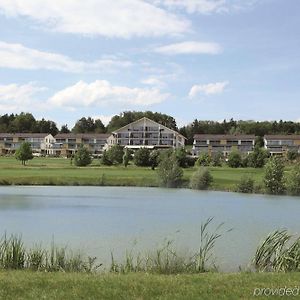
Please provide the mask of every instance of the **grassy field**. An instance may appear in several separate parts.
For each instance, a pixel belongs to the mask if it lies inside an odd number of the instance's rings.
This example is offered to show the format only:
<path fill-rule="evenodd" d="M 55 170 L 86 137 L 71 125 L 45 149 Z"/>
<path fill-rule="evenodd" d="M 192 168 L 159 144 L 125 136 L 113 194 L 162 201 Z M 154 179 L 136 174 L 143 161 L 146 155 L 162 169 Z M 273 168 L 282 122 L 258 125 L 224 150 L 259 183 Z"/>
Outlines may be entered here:
<path fill-rule="evenodd" d="M 158 186 L 156 170 L 155 172 L 149 168 L 137 167 L 131 164 L 126 168 L 122 166 L 112 166 L 108 167 L 99 165 L 99 160 L 94 160 L 90 166 L 86 167 L 76 167 L 70 164 L 70 160 L 63 158 L 35 158 L 28 162 L 26 166 L 22 166 L 20 162 L 13 157 L 0 157 L 0 184 L 33 185 L 105 185 L 128 186 Z M 236 169 L 225 167 L 209 167 L 214 179 L 214 183 L 212 189 L 217 190 L 234 190 L 237 183 L 243 174 L 251 175 L 259 185 L 263 175 L 263 169 L 242 168 Z M 196 168 L 184 169 L 184 181 L 183 186 L 187 186 L 189 178 Z"/>
<path fill-rule="evenodd" d="M 280 296 L 275 297 L 265 296 L 254 296 L 254 291 L 259 294 L 260 289 L 266 288 L 266 293 L 270 293 L 268 289 L 285 288 L 290 288 L 294 289 L 299 287 L 300 277 L 300 273 L 239 273 L 233 274 L 207 273 L 196 275 L 152 275 L 143 273 L 123 275 L 109 274 L 97 275 L 93 274 L 59 273 L 50 273 L 19 271 L 2 271 L 0 274 L 0 299 L 12 300 L 21 299 L 77 299 L 112 299 L 116 300 L 121 299 L 160 299 L 181 300 L 186 299 L 190 300 L 197 299 L 253 299 L 257 298 L 262 299 L 287 298 Z M 299 299 L 300 296 L 289 296 L 293 299 Z M 293 294 L 297 294 L 296 289 Z"/>

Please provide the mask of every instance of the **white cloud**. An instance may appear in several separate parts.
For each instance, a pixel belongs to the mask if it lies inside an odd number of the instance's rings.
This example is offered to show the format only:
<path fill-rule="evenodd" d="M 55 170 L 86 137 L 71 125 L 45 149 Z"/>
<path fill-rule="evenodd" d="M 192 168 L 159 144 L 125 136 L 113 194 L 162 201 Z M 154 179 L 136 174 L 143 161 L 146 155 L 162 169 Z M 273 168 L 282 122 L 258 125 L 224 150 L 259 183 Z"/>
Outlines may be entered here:
<path fill-rule="evenodd" d="M 164 87 L 165 85 L 165 83 L 163 81 L 156 77 L 149 77 L 147 78 L 146 78 L 142 80 L 141 79 L 141 83 L 145 84 L 146 85 L 161 87 Z"/>
<path fill-rule="evenodd" d="M 22 85 L 17 84 L 13 83 L 13 84 L 4 85 L 0 85 L 0 112 L 4 113 L 13 112 L 27 111 L 29 109 L 38 107 L 38 102 L 34 99 L 36 94 L 46 90 L 44 87 L 40 87 L 33 83 L 29 83 Z"/>
<path fill-rule="evenodd" d="M 198 13 L 202 14 L 219 13 L 228 13 L 233 11 L 237 11 L 245 9 L 251 7 L 259 2 L 258 0 L 153 0 L 152 2 L 158 5 L 162 5 L 168 8 L 181 9 L 185 9 L 189 13 Z"/>
<path fill-rule="evenodd" d="M 191 98 L 193 98 L 200 93 L 207 95 L 219 94 L 223 93 L 224 90 L 227 85 L 228 87 L 229 82 L 227 81 L 223 81 L 225 82 L 220 82 L 212 83 L 201 85 L 195 85 L 190 89 L 189 96 Z"/>
<path fill-rule="evenodd" d="M 187 41 L 187 42 L 176 43 L 164 46 L 159 47 L 153 50 L 155 51 L 155 52 L 168 55 L 185 54 L 216 54 L 221 53 L 222 49 L 220 45 L 216 43 L 202 42 L 191 41 Z"/>
<path fill-rule="evenodd" d="M 124 86 L 113 86 L 108 81 L 102 80 L 97 80 L 91 83 L 88 83 L 81 81 L 58 92 L 49 99 L 49 105 L 63 107 L 69 109 L 74 109 L 77 107 L 94 107 L 108 105 L 112 106 L 115 105 L 138 106 L 151 106 L 149 105 L 160 103 L 167 99 L 169 95 L 165 93 L 163 95 L 158 88 L 131 88 Z"/>
<path fill-rule="evenodd" d="M 98 119 L 100 119 L 105 126 L 107 126 L 111 119 L 114 115 L 96 115 L 94 116 L 91 117 L 95 120 Z"/>
<path fill-rule="evenodd" d="M 16 17 L 20 16 L 29 18 L 46 28 L 55 31 L 65 33 L 73 33 L 93 36 L 98 35 L 108 37 L 115 37 L 128 38 L 134 36 L 161 36 L 166 35 L 181 34 L 187 31 L 190 25 L 189 21 L 181 18 L 161 8 L 155 6 L 148 2 L 139 0 L 115 0 L 111 1 L 105 0 L 62 0 L 58 1 L 52 0 L 0 0 L 0 12 L 8 17 Z"/>
<path fill-rule="evenodd" d="M 105 58 L 91 62 L 77 61 L 72 59 L 67 56 L 55 53 L 41 51 L 26 47 L 20 44 L 13 44 L 0 41 L 0 67 L 9 68 L 34 70 L 39 69 L 43 69 L 77 73 L 86 71 L 91 72 L 99 72 L 105 70 L 105 71 L 120 68 L 129 67 L 132 62 L 119 60 L 112 58 Z"/>

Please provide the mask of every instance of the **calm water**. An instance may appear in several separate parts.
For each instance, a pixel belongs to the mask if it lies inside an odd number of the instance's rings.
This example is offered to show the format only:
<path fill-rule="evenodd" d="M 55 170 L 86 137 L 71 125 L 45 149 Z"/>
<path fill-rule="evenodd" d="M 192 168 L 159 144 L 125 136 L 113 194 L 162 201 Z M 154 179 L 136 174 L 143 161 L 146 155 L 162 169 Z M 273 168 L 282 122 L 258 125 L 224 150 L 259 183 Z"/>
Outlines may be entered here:
<path fill-rule="evenodd" d="M 246 195 L 233 193 L 196 191 L 181 189 L 135 188 L 120 187 L 0 187 L 0 233 L 20 233 L 28 246 L 41 242 L 44 246 L 49 246 L 53 238 L 59 244 L 82 250 L 85 254 L 97 256 L 101 261 L 107 262 L 111 249 L 117 257 L 127 249 L 135 248 L 137 252 L 144 249 L 154 249 L 163 243 L 164 238 L 174 239 L 178 250 L 184 252 L 192 252 L 198 247 L 200 224 L 211 216 L 215 217 L 213 227 L 224 221 L 226 229 L 233 228 L 231 232 L 225 234 L 218 242 L 215 249 L 218 264 L 222 270 L 229 271 L 237 270 L 239 265 L 245 267 L 252 257 L 261 238 L 274 229 L 285 227 L 296 233 L 300 233 L 300 197 L 276 197 L 261 195 Z"/>

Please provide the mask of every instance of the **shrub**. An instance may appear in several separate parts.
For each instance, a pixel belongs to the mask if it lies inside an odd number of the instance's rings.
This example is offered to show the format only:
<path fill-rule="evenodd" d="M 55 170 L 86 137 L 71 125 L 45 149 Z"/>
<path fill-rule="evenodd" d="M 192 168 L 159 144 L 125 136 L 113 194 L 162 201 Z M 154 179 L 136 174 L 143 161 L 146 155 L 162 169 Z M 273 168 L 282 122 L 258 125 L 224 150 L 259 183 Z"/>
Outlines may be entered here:
<path fill-rule="evenodd" d="M 297 151 L 293 150 L 289 150 L 287 153 L 287 156 L 288 160 L 292 161 L 297 159 L 299 155 Z"/>
<path fill-rule="evenodd" d="M 112 165 L 112 161 L 110 160 L 108 152 L 105 150 L 102 155 L 101 160 L 100 158 L 100 163 L 103 165 Z"/>
<path fill-rule="evenodd" d="M 158 166 L 160 158 L 160 152 L 158 150 L 155 150 L 151 151 L 149 158 L 149 163 L 153 171 L 157 166 Z"/>
<path fill-rule="evenodd" d="M 241 167 L 242 163 L 242 159 L 241 154 L 237 151 L 233 151 L 229 154 L 228 158 L 228 162 L 227 162 L 229 167 L 233 168 L 237 168 Z"/>
<path fill-rule="evenodd" d="M 107 152 L 108 157 L 112 164 L 121 164 L 123 161 L 123 156 L 124 154 L 123 147 L 119 145 L 113 145 Z"/>
<path fill-rule="evenodd" d="M 126 149 L 124 154 L 123 157 L 123 164 L 126 168 L 128 165 L 130 160 L 132 160 L 132 151 L 130 149 Z"/>
<path fill-rule="evenodd" d="M 188 167 L 188 160 L 187 153 L 184 147 L 183 147 L 179 149 L 177 149 L 175 150 L 175 154 L 179 164 L 179 166 L 184 168 Z"/>
<path fill-rule="evenodd" d="M 212 176 L 207 168 L 200 167 L 193 173 L 190 179 L 190 183 L 189 184 L 190 188 L 200 190 L 204 190 L 208 189 L 211 185 L 213 181 L 213 177 Z"/>
<path fill-rule="evenodd" d="M 271 157 L 273 158 L 270 158 L 265 167 L 264 183 L 265 187 L 267 193 L 272 194 L 281 194 L 284 192 L 285 188 L 283 179 L 284 171 L 284 166 L 282 161 L 281 158 L 275 157 Z"/>
<path fill-rule="evenodd" d="M 241 193 L 253 193 L 254 189 L 254 180 L 250 177 L 246 176 L 242 176 L 238 184 L 237 185 L 237 191 Z"/>
<path fill-rule="evenodd" d="M 136 166 L 149 166 L 150 164 L 150 150 L 147 148 L 143 148 L 145 147 L 138 149 L 134 154 L 134 162 Z"/>
<path fill-rule="evenodd" d="M 169 157 L 166 155 L 160 162 L 158 166 L 158 170 L 157 172 L 158 176 L 161 186 L 166 187 L 170 187 L 170 188 L 179 186 L 182 180 L 183 174 L 183 172 L 179 165 L 175 155 L 174 154 Z"/>
<path fill-rule="evenodd" d="M 199 166 L 209 166 L 211 162 L 211 158 L 209 154 L 207 153 L 201 153 L 199 156 L 199 157 L 196 162 L 196 165 Z"/>
<path fill-rule="evenodd" d="M 211 161 L 211 165 L 215 167 L 222 166 L 223 155 L 222 152 L 216 152 L 218 153 L 213 153 L 212 156 Z"/>
<path fill-rule="evenodd" d="M 254 151 L 248 155 L 248 167 L 261 168 L 264 166 L 269 155 L 268 151 L 262 148 L 257 145 L 256 147 L 255 145 Z"/>
<path fill-rule="evenodd" d="M 300 165 L 299 163 L 295 165 L 286 180 L 286 185 L 287 193 L 290 195 L 300 195 Z"/>
<path fill-rule="evenodd" d="M 74 158 L 74 162 L 76 166 L 86 166 L 90 164 L 91 162 L 91 157 L 89 151 L 82 145 L 81 145 L 76 153 L 75 152 Z"/>

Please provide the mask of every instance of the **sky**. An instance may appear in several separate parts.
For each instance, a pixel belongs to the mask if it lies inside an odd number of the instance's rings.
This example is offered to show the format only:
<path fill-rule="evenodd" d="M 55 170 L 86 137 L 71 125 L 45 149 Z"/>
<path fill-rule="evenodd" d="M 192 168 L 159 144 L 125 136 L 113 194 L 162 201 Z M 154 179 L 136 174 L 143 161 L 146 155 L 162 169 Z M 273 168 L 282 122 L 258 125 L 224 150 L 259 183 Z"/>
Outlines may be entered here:
<path fill-rule="evenodd" d="M 196 118 L 202 120 L 240 119 L 245 120 L 285 120 L 300 121 L 300 1 L 294 0 L 87 0 L 0 0 L 0 115 L 7 113 L 31 112 L 38 119 L 44 118 L 53 120 L 59 125 L 68 124 L 70 129 L 81 116 L 99 118 L 106 124 L 112 116 L 126 110 L 144 111 L 149 110 L 168 114 L 175 118 L 179 127 L 191 122 Z"/>

